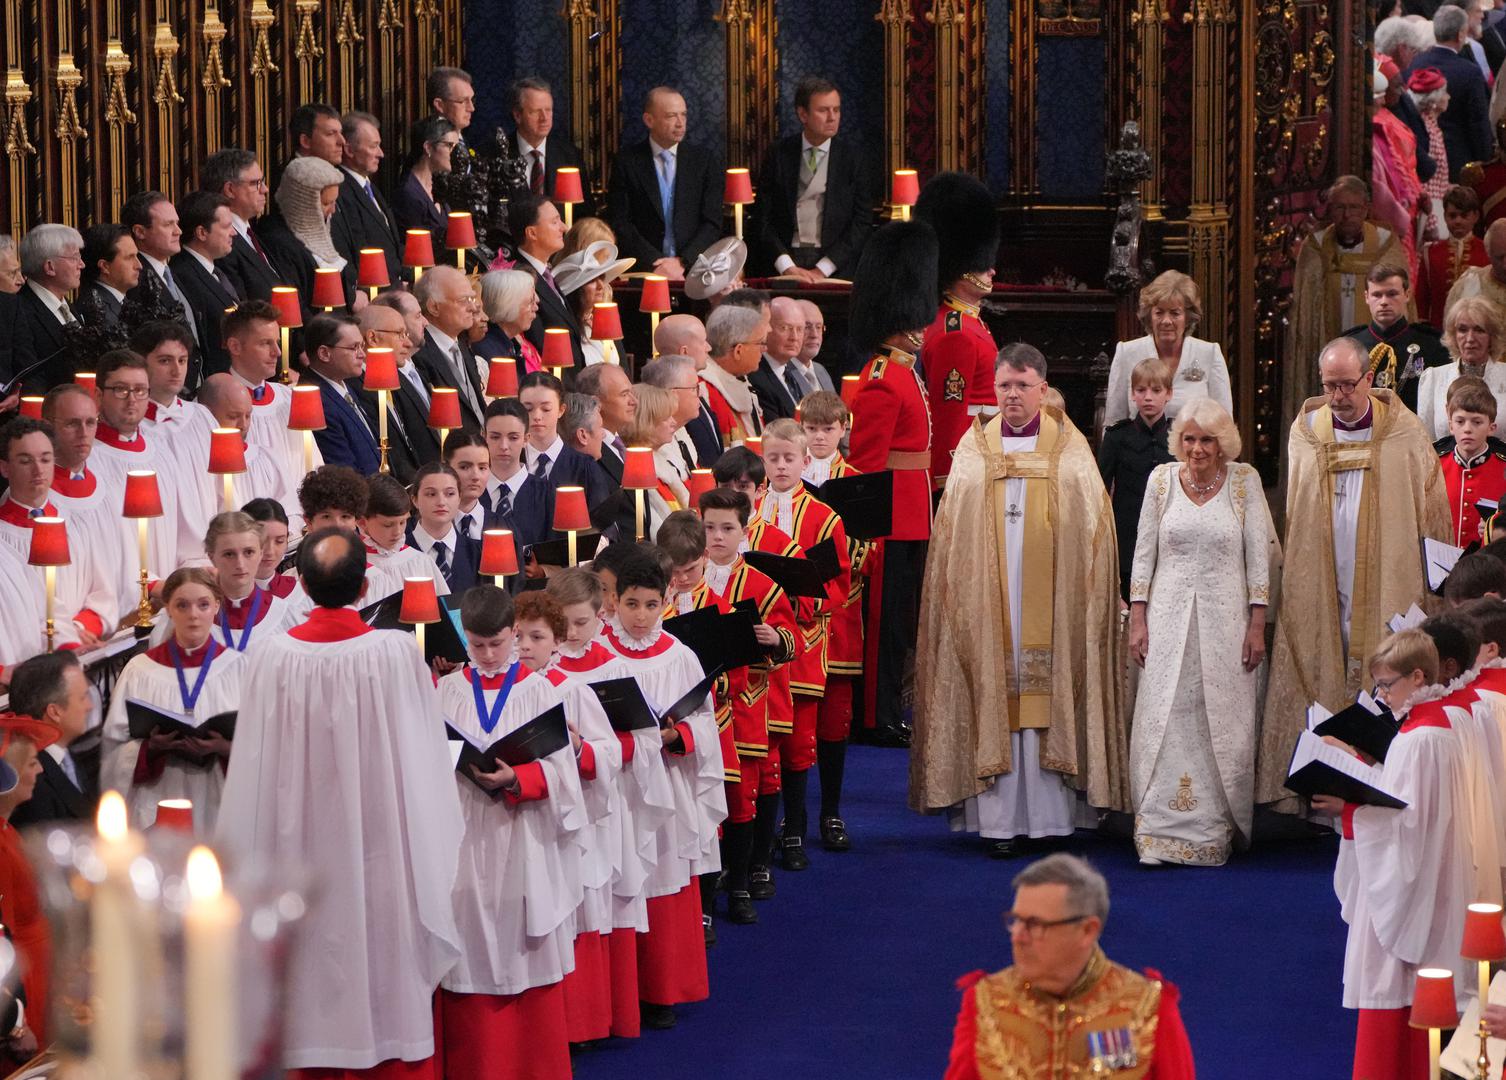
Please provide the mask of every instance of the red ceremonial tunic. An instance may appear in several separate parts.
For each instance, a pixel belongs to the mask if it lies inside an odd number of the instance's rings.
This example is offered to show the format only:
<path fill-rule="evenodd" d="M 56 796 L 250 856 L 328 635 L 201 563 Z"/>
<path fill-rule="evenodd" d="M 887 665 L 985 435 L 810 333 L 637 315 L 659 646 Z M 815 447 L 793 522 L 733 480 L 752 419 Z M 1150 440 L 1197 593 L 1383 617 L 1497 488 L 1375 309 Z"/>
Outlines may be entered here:
<path fill-rule="evenodd" d="M 1440 466 L 1444 476 L 1453 525 L 1455 546 L 1462 547 L 1480 538 L 1480 516 L 1475 504 L 1480 500 L 1499 501 L 1506 492 L 1506 445 L 1492 440 L 1478 456 L 1467 463 L 1461 461 L 1453 448 L 1441 455 Z"/>
<path fill-rule="evenodd" d="M 851 408 L 853 413 L 848 459 L 861 472 L 894 471 L 893 528 L 889 536 L 896 540 L 926 540 L 930 538 L 932 445 L 930 411 L 926 389 L 915 369 L 916 356 L 892 346 L 873 356 L 864 367 Z"/>
<path fill-rule="evenodd" d="M 10 928 L 13 942 L 21 960 L 21 976 L 26 998 L 26 1021 L 42 1046 L 48 1044 L 49 990 L 51 967 L 51 941 L 49 925 L 42 910 L 33 873 L 17 830 L 6 821 L 0 820 L 0 894 L 3 898 L 3 916 Z"/>
<path fill-rule="evenodd" d="M 952 454 L 978 412 L 996 407 L 993 378 L 998 346 L 980 316 L 980 308 L 945 294 L 936 319 L 926 331 L 921 351 L 932 418 L 932 471 L 934 487 L 942 488 L 949 471 Z"/>
<path fill-rule="evenodd" d="M 1477 226 L 1482 234 L 1491 223 L 1506 216 L 1506 161 L 1497 159 L 1484 163 L 1478 163 L 1480 178 L 1477 182 L 1470 184 L 1478 195 L 1481 207 L 1481 219 Z"/>
<path fill-rule="evenodd" d="M 826 648 L 828 676 L 855 676 L 861 674 L 863 667 L 863 634 L 862 601 L 865 575 L 874 544 L 848 537 L 848 556 L 850 564 L 845 600 L 839 605 L 834 603 L 830 608 Z M 835 479 L 856 475 L 860 472 L 838 454 L 831 465 L 830 478 Z"/>
<path fill-rule="evenodd" d="M 794 660 L 773 669 L 769 676 L 768 731 L 771 743 L 778 737 L 793 732 L 794 722 L 791 682 Z M 750 523 L 747 532 L 749 549 L 791 557 L 803 557 L 803 549 L 786 534 L 768 522 L 756 519 Z M 815 618 L 814 606 L 808 598 L 785 598 L 794 613 L 797 626 L 803 626 Z M 803 631 L 795 634 L 795 660 L 803 647 Z"/>
<path fill-rule="evenodd" d="M 1425 248 L 1421 256 L 1415 299 L 1420 321 L 1426 322 L 1436 329 L 1443 328 L 1447 296 L 1460 275 L 1469 267 L 1489 265 L 1489 260 L 1481 239 L 1471 234 L 1462 240 L 1446 239 L 1431 242 Z"/>
<path fill-rule="evenodd" d="M 827 628 L 830 612 L 844 606 L 847 600 L 851 559 L 846 535 L 840 519 L 831 508 L 817 499 L 802 484 L 791 493 L 792 537 L 804 552 L 831 538 L 836 550 L 841 572 L 826 585 L 826 597 L 820 604 L 812 603 L 809 618 L 800 620 L 803 640 L 791 671 L 791 692 L 796 695 L 819 697 L 824 693 L 827 674 L 826 658 Z M 777 497 L 771 490 L 764 497 L 759 516 L 763 521 L 766 504 Z"/>

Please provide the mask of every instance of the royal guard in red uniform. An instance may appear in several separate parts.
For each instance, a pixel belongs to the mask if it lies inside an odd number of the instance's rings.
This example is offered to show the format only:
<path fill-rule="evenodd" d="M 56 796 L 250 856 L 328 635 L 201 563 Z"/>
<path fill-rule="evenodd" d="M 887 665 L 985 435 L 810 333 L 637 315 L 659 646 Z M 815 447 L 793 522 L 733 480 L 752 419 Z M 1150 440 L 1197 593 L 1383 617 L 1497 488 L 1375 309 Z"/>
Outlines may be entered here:
<path fill-rule="evenodd" d="M 938 283 L 941 295 L 940 308 L 926 332 L 921 348 L 932 415 L 932 474 L 935 490 L 943 490 L 955 448 L 975 418 L 981 414 L 986 422 L 998 409 L 992 381 L 998 346 L 979 315 L 982 299 L 991 293 L 999 240 L 999 229 L 992 196 L 982 182 L 964 173 L 950 172 L 935 175 L 920 193 L 913 215 L 931 226 L 938 237 Z"/>
<path fill-rule="evenodd" d="M 1484 380 L 1477 377 L 1463 377 L 1453 383 L 1447 401 L 1450 435 L 1435 443 L 1446 485 L 1454 532 L 1454 545 L 1461 547 L 1485 537 L 1478 506 L 1479 502 L 1498 503 L 1506 491 L 1506 444 L 1491 435 L 1495 427 L 1497 402 Z"/>
<path fill-rule="evenodd" d="M 1440 330 L 1443 326 L 1447 297 L 1461 274 L 1470 267 L 1488 265 L 1489 261 L 1482 239 L 1473 232 L 1480 215 L 1480 200 L 1471 188 L 1455 184 L 1443 198 L 1445 224 L 1450 234 L 1447 239 L 1433 241 L 1424 248 L 1420 262 L 1415 298 L 1419 319 Z"/>
<path fill-rule="evenodd" d="M 869 356 L 852 402 L 853 423 L 847 458 L 861 472 L 893 471 L 893 528 L 883 542 L 881 575 L 869 582 L 867 667 L 874 675 L 865 684 L 867 739 L 885 745 L 909 746 L 910 730 L 903 718 L 901 701 L 907 653 L 913 648 L 918 627 L 919 594 L 931 524 L 931 417 L 926 388 L 917 353 L 937 307 L 936 263 L 937 249 L 934 232 L 923 222 L 892 222 L 878 230 L 866 245 L 854 282 L 848 335 L 854 348 Z"/>
<path fill-rule="evenodd" d="M 1497 151 L 1490 160 L 1482 162 L 1472 162 L 1464 166 L 1458 178 L 1459 182 L 1473 189 L 1479 199 L 1482 218 L 1480 223 L 1482 230 L 1498 219 L 1506 217 L 1506 115 L 1495 124 Z"/>

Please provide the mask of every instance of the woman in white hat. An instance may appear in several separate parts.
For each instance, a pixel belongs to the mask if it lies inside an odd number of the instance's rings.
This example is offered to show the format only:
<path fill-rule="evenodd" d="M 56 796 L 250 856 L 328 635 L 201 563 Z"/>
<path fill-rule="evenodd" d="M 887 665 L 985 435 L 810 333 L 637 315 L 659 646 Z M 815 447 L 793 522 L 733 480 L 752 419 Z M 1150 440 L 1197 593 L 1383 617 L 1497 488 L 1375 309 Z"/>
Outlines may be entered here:
<path fill-rule="evenodd" d="M 594 241 L 584 248 L 559 260 L 553 267 L 553 274 L 559 291 L 571 305 L 582 328 L 582 349 L 587 366 L 605 362 L 601 343 L 590 338 L 595 304 L 611 300 L 610 283 L 635 263 L 633 258 L 618 258 L 616 245 L 607 241 Z"/>

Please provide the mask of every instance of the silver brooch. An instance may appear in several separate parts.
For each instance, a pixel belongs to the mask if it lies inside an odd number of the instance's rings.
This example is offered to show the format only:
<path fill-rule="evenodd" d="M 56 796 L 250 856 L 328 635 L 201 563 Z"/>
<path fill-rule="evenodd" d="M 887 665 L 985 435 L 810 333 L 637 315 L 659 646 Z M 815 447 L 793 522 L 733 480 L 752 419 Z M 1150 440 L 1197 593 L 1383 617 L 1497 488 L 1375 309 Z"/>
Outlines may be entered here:
<path fill-rule="evenodd" d="M 1188 369 L 1185 373 L 1185 380 L 1192 382 L 1200 381 L 1206 376 L 1202 368 L 1194 366 Z"/>

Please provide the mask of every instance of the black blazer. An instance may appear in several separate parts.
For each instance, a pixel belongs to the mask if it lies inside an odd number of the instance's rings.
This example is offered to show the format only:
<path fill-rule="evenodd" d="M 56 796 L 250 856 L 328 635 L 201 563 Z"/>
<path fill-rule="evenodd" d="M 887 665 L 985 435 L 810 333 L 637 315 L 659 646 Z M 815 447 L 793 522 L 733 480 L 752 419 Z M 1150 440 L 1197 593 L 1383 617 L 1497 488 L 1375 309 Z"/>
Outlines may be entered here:
<path fill-rule="evenodd" d="M 714 418 L 706 404 L 702 402 L 697 416 L 688 422 L 685 426 L 695 448 L 698 468 L 711 468 L 723 452 L 722 441 Z"/>
<path fill-rule="evenodd" d="M 237 293 L 232 279 L 223 270 L 225 281 L 207 271 L 193 254 L 185 249 L 171 260 L 170 267 L 180 290 L 187 299 L 198 330 L 198 336 L 204 359 L 203 375 L 208 375 L 228 371 L 230 366 L 229 355 L 223 344 L 221 325 L 227 309 L 237 306 L 243 298 Z"/>
<path fill-rule="evenodd" d="M 1416 165 L 1419 179 L 1425 183 L 1433 177 L 1439 164 L 1428 151 L 1429 135 L 1421 115 L 1409 94 L 1403 93 L 1395 104 L 1388 108 L 1411 129 L 1416 139 Z"/>
<path fill-rule="evenodd" d="M 127 294 L 127 303 L 154 308 L 164 313 L 173 312 L 171 317 L 181 322 L 193 333 L 196 344 L 190 354 L 185 386 L 191 390 L 199 386 L 204 376 L 203 337 L 196 319 L 168 289 L 165 281 L 143 256 L 138 255 L 140 274 L 137 286 Z M 170 260 L 169 267 L 176 282 L 178 275 Z M 179 291 L 182 291 L 182 283 L 178 282 Z"/>
<path fill-rule="evenodd" d="M 798 404 L 783 381 L 776 376 L 767 356 L 762 356 L 757 368 L 747 376 L 761 405 L 765 424 L 780 418 L 794 418 Z"/>
<path fill-rule="evenodd" d="M 481 540 L 466 537 L 457 527 L 454 531 L 456 551 L 450 553 L 450 570 L 445 579 L 456 602 L 463 593 L 478 583 Z M 416 519 L 409 523 L 406 532 L 407 543 L 418 550 L 414 535 L 418 525 Z"/>
<path fill-rule="evenodd" d="M 270 252 L 260 253 L 237 232 L 233 241 L 231 253 L 217 261 L 217 265 L 229 276 L 238 294 L 250 299 L 269 301 L 272 288 L 277 285 L 294 283 L 284 280 L 284 274 L 272 260 Z M 261 242 L 259 223 L 251 223 L 251 233 Z"/>
<path fill-rule="evenodd" d="M 441 351 L 439 345 L 431 335 L 426 332 L 423 344 L 411 358 L 430 387 L 447 387 L 460 389 L 454 370 L 453 359 Z M 465 341 L 460 341 L 463 373 L 469 380 L 477 400 L 484 403 L 483 389 L 470 347 Z M 483 417 L 472 408 L 464 393 L 459 394 L 463 425 L 466 429 L 479 430 L 483 427 Z"/>
<path fill-rule="evenodd" d="M 14 810 L 10 816 L 10 823 L 17 828 L 54 821 L 89 821 L 94 817 L 97 794 L 87 777 L 85 769 L 75 760 L 75 768 L 84 789 L 75 787 L 52 756 L 45 751 L 36 755 L 41 768 L 32 797 Z"/>
<path fill-rule="evenodd" d="M 45 365 L 25 380 L 24 387 L 28 393 L 42 393 L 58 384 L 71 381 L 74 376 L 74 360 L 64 349 L 66 342 L 63 326 L 27 283 L 16 295 L 13 368 L 18 372 L 40 361 Z"/>
<path fill-rule="evenodd" d="M 399 231 L 424 228 L 430 230 L 433 237 L 433 251 L 437 263 L 442 264 L 446 261 L 446 249 L 444 245 L 447 229 L 446 206 L 435 201 L 410 172 L 403 174 L 392 205 Z"/>
<path fill-rule="evenodd" d="M 639 270 L 651 271 L 653 262 L 663 257 L 662 244 L 665 228 L 657 172 L 648 138 L 621 151 L 614 161 L 608 191 L 609 222 L 617 237 L 620 254 L 637 259 Z M 675 253 L 688 271 L 698 254 L 723 235 L 723 208 L 724 178 L 719 161 L 710 151 L 682 142 L 677 151 L 672 206 Z"/>
<path fill-rule="evenodd" d="M 820 238 L 821 254 L 835 265 L 834 276 L 851 279 L 872 224 L 873 199 L 856 144 L 838 135 L 830 141 L 827 164 L 826 190 L 822 203 Z M 797 132 L 778 141 L 768 149 L 759 177 L 756 206 L 758 261 L 766 274 L 775 274 L 774 263 L 779 256 L 788 254 L 796 228 L 796 213 L 803 135 Z"/>
<path fill-rule="evenodd" d="M 359 249 L 364 248 L 380 248 L 385 254 L 390 285 L 396 286 L 403 281 L 401 256 L 403 243 L 393 210 L 374 182 L 372 186 L 375 204 L 351 174 L 342 169 L 343 179 L 339 193 L 336 211 L 330 223 L 332 239 L 336 249 L 352 266 L 359 267 Z"/>
<path fill-rule="evenodd" d="M 1466 164 L 1490 160 L 1494 153 L 1494 140 L 1488 114 L 1489 92 L 1480 69 L 1473 59 L 1462 56 L 1450 48 L 1436 45 L 1416 55 L 1406 75 L 1422 68 L 1436 67 L 1445 77 L 1450 103 L 1438 121 L 1443 134 L 1451 176 L 1458 177 Z"/>
<path fill-rule="evenodd" d="M 574 167 L 580 170 L 583 202 L 575 206 L 574 217 L 595 216 L 597 212 L 590 176 L 582 153 L 569 137 L 556 128 L 546 138 L 544 150 L 544 194 L 553 199 L 557 170 L 562 167 Z M 516 131 L 509 138 L 509 148 L 513 154 L 521 156 L 523 152 Z M 531 159 L 525 159 L 531 170 Z"/>
<path fill-rule="evenodd" d="M 515 268 L 526 272 L 533 276 L 539 303 L 538 312 L 523 336 L 532 343 L 542 359 L 544 351 L 545 333 L 546 328 L 563 328 L 569 330 L 575 369 L 586 367 L 582 346 L 582 328 L 575 316 L 568 299 L 546 283 L 528 260 L 520 255 Z"/>
<path fill-rule="evenodd" d="M 71 307 L 78 319 L 87 325 L 125 334 L 122 316 L 123 302 L 96 280 L 83 285 Z"/>

